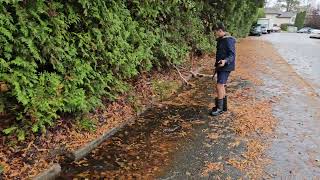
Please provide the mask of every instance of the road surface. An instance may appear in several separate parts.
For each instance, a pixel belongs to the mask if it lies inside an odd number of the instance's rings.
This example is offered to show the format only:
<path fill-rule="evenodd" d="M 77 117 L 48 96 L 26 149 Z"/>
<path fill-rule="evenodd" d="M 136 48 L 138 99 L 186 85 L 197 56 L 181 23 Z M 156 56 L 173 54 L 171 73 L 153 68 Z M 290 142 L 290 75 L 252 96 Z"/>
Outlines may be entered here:
<path fill-rule="evenodd" d="M 133 123 L 127 126 L 112 138 L 104 143 L 80 162 L 63 165 L 63 173 L 60 178 L 64 179 L 79 178 L 101 178 L 170 179 L 234 179 L 255 177 L 253 179 L 311 179 L 320 177 L 320 100 L 319 96 L 320 74 L 320 55 L 320 40 L 309 39 L 307 35 L 277 33 L 245 39 L 239 43 L 237 48 L 238 64 L 237 71 L 233 74 L 228 89 L 231 101 L 230 112 L 220 117 L 209 117 L 208 113 L 212 105 L 214 92 L 214 84 L 210 78 L 194 79 L 195 88 L 185 90 L 162 105 L 153 107 L 143 114 Z M 261 136 L 260 131 L 271 123 L 268 119 L 273 114 L 277 119 L 278 123 L 271 135 L 265 135 Z M 263 106 L 242 106 L 249 101 L 257 101 L 264 99 L 273 104 L 269 115 Z M 257 132 L 254 137 L 245 137 L 238 133 L 247 128 Z M 244 123 L 255 118 L 254 124 L 247 123 L 245 127 L 237 128 L 243 124 L 234 123 L 244 116 Z M 266 166 L 262 163 L 266 160 L 259 153 L 267 154 L 271 160 L 271 164 Z M 210 63 L 204 73 L 212 73 Z M 261 85 L 256 84 L 253 76 L 262 81 Z M 269 145 L 265 151 L 259 141 Z M 254 127 L 261 122 L 267 122 L 256 129 Z M 256 93 L 245 89 L 254 89 Z M 247 98 L 250 96 L 257 96 L 257 98 Z"/>
<path fill-rule="evenodd" d="M 265 40 L 272 43 L 275 48 L 280 54 L 294 69 L 319 95 L 320 93 L 320 39 L 313 39 L 309 38 L 310 34 L 288 33 L 274 33 L 272 34 L 266 35 L 262 37 Z"/>
<path fill-rule="evenodd" d="M 274 106 L 274 113 L 279 120 L 275 138 L 269 151 L 269 155 L 273 158 L 273 164 L 268 169 L 269 173 L 275 177 L 291 177 L 297 179 L 304 178 L 302 179 L 320 178 L 320 114 L 320 100 L 319 96 L 320 90 L 320 40 L 316 39 L 310 39 L 308 34 L 284 33 L 276 33 L 263 36 L 262 39 L 273 44 L 277 51 L 288 64 L 282 63 L 279 64 L 275 63 L 270 64 L 266 62 L 266 66 L 274 73 L 272 77 L 264 76 L 265 81 L 269 81 L 266 86 L 272 87 L 273 93 L 281 96 L 280 103 Z"/>

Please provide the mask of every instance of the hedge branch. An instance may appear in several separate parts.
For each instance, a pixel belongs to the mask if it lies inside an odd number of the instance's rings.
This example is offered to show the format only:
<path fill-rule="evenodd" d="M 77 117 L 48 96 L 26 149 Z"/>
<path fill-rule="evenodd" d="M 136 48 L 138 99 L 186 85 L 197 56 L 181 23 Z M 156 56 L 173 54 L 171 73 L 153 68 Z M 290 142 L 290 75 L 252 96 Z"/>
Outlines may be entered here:
<path fill-rule="evenodd" d="M 180 77 L 186 85 L 191 86 L 193 85 L 187 81 L 183 76 L 178 68 L 174 65 L 173 66 L 177 71 Z"/>

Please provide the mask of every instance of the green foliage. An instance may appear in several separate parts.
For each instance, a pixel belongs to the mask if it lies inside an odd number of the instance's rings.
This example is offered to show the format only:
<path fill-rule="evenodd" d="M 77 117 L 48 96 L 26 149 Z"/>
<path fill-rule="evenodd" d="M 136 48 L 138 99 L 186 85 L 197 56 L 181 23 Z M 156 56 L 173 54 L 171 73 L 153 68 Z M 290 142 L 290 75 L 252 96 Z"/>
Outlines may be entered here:
<path fill-rule="evenodd" d="M 0 176 L 1 174 L 2 173 L 4 172 L 4 166 L 0 164 Z"/>
<path fill-rule="evenodd" d="M 288 27 L 288 26 L 292 26 L 292 24 L 286 23 L 282 24 L 281 24 L 280 28 L 282 29 L 280 30 L 287 31 Z"/>
<path fill-rule="evenodd" d="M 259 8 L 258 11 L 258 18 L 265 18 L 266 16 L 264 10 L 264 8 Z"/>
<path fill-rule="evenodd" d="M 5 133 L 7 135 L 13 133 L 16 129 L 17 131 L 17 127 L 13 127 L 15 126 L 8 128 L 4 130 L 3 129 L 3 133 Z"/>
<path fill-rule="evenodd" d="M 304 12 L 299 12 L 296 17 L 295 22 L 295 24 L 294 25 L 300 29 L 304 27 L 304 24 L 306 16 L 306 11 L 302 11 Z"/>
<path fill-rule="evenodd" d="M 104 1 L 100 0 L 92 1 L 84 0 L 62 1 L 53 0 L 49 1 L 40 0 L 10 1 L 1 1 L 0 12 L 0 82 L 4 83 L 9 87 L 8 91 L 0 93 L 0 110 L 16 115 L 16 121 L 12 123 L 14 127 L 3 131 L 7 134 L 15 134 L 22 141 L 29 132 L 45 131 L 47 126 L 52 126 L 61 113 L 86 113 L 101 105 L 102 95 L 112 101 L 118 94 L 127 91 L 126 80 L 135 76 L 156 66 L 163 67 L 183 63 L 189 53 L 198 50 L 205 52 L 212 52 L 215 45 L 215 40 L 212 34 L 212 26 L 219 21 L 223 21 L 234 36 L 245 36 L 249 31 L 252 22 L 256 17 L 258 10 L 263 4 L 263 0 L 225 1 L 194 1 L 190 0 L 160 1 L 128 0 Z"/>
<path fill-rule="evenodd" d="M 127 101 L 133 108 L 135 112 L 141 112 L 141 111 L 143 107 L 143 105 L 139 99 L 136 94 L 137 92 L 131 89 L 130 88 L 130 92 L 129 92 L 127 97 Z"/>
<path fill-rule="evenodd" d="M 155 80 L 152 82 L 152 86 L 153 90 L 156 94 L 160 100 L 164 100 L 168 98 L 174 93 L 178 90 L 180 84 L 175 81 L 163 81 Z"/>
<path fill-rule="evenodd" d="M 238 1 L 234 0 L 228 1 L 220 0 L 215 1 L 206 1 L 204 6 L 205 10 L 203 14 L 204 16 L 205 22 L 208 22 L 208 24 L 213 25 L 218 21 L 224 22 L 228 30 L 233 36 L 240 37 L 245 37 L 249 33 L 251 26 L 257 18 L 258 8 L 262 8 L 264 4 L 264 1 L 258 0 L 259 1 L 249 0 Z"/>
<path fill-rule="evenodd" d="M 92 131 L 96 130 L 96 123 L 90 119 L 87 118 L 83 118 L 77 121 L 77 126 L 79 130 L 86 131 Z"/>

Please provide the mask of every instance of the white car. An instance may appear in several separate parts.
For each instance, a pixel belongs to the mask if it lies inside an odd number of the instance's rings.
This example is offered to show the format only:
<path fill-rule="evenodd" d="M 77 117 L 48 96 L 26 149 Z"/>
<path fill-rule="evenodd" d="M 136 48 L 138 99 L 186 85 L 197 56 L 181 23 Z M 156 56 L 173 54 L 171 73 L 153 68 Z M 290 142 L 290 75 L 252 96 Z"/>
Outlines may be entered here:
<path fill-rule="evenodd" d="M 311 35 L 310 38 L 319 39 L 320 39 L 320 34 L 314 34 L 316 35 Z"/>
<path fill-rule="evenodd" d="M 273 26 L 272 31 L 275 32 L 280 32 L 281 30 L 282 29 L 278 26 Z"/>
<path fill-rule="evenodd" d="M 312 29 L 311 28 L 310 33 L 315 34 L 320 34 L 320 30 L 318 29 Z"/>

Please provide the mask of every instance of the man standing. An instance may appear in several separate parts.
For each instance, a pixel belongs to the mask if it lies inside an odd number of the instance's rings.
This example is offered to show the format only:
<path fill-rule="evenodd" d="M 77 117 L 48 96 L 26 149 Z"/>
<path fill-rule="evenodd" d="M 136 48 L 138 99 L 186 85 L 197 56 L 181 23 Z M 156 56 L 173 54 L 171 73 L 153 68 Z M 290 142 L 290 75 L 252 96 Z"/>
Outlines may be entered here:
<path fill-rule="evenodd" d="M 226 84 L 229 76 L 231 72 L 235 70 L 235 45 L 236 41 L 234 37 L 230 36 L 227 35 L 226 30 L 223 24 L 219 24 L 215 29 L 215 34 L 217 38 L 217 39 L 216 61 L 215 65 L 217 76 L 217 83 L 216 87 L 217 93 L 217 97 L 215 101 L 216 106 L 212 108 L 212 110 L 210 114 L 213 116 L 217 116 L 221 114 L 226 111 L 227 111 L 227 99 L 225 87 Z"/>

